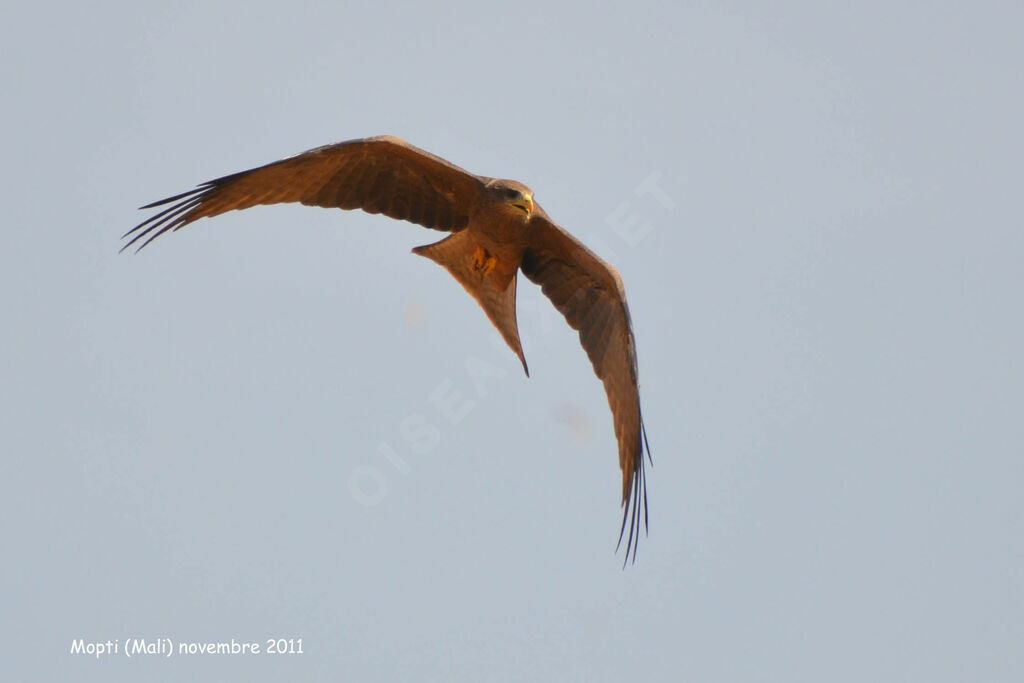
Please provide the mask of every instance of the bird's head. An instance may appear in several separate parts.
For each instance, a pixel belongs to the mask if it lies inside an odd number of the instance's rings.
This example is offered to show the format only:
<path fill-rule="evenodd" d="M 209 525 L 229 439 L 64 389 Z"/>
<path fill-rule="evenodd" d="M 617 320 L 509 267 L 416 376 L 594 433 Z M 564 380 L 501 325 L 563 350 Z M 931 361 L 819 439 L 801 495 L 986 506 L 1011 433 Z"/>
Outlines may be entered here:
<path fill-rule="evenodd" d="M 516 211 L 521 213 L 524 220 L 530 218 L 534 210 L 533 193 L 529 188 L 519 182 L 508 180 L 492 180 L 486 185 L 496 199 Z"/>

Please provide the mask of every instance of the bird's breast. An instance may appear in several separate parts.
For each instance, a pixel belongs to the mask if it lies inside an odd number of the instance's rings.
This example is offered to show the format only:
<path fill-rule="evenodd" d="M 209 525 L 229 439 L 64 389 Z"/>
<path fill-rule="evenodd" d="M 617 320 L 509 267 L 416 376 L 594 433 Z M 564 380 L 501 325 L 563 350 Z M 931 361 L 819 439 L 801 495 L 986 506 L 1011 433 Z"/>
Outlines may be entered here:
<path fill-rule="evenodd" d="M 513 221 L 496 222 L 492 221 L 486 221 L 481 223 L 471 222 L 467 229 L 471 235 L 473 242 L 485 252 L 488 258 L 493 258 L 493 269 L 507 275 L 514 274 L 521 264 L 525 242 L 523 238 L 523 225 L 516 226 Z"/>

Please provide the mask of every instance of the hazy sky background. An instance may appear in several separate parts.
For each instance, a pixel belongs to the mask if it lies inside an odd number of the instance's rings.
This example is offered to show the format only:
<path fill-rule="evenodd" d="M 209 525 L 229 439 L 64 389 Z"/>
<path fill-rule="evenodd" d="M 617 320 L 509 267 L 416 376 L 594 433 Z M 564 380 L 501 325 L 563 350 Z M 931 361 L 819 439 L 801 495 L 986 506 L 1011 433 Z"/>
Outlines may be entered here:
<path fill-rule="evenodd" d="M 1021 191 L 1024 107 L 1021 3 L 764 3 L 535 4 L 98 2 L 14 4 L 0 11 L 3 176 L 0 486 L 3 668 L 12 680 L 833 681 L 1024 680 L 1024 349 Z M 214 178 L 331 142 L 377 134 L 395 134 L 477 173 L 523 180 L 552 217 L 618 267 L 626 284 L 637 338 L 644 410 L 655 461 L 649 477 L 651 529 L 632 568 L 615 555 L 620 477 L 607 402 L 575 335 L 531 283 L 520 287 L 520 329 L 532 376 L 528 380 L 476 305 L 441 268 L 408 252 L 442 234 L 367 215 L 284 205 L 232 213 L 165 237 L 138 255 L 117 253 L 120 235 L 147 215 L 134 208 Z M 168 638 L 185 642 L 303 638 L 304 655 L 95 658 L 68 653 L 73 639 Z M 459 391 L 472 407 L 455 425 L 432 402 L 434 392 Z M 466 365 L 496 373 L 478 392 Z M 409 442 L 411 425 L 432 430 L 433 442 Z M 646 180 L 665 194 L 637 192 Z"/>

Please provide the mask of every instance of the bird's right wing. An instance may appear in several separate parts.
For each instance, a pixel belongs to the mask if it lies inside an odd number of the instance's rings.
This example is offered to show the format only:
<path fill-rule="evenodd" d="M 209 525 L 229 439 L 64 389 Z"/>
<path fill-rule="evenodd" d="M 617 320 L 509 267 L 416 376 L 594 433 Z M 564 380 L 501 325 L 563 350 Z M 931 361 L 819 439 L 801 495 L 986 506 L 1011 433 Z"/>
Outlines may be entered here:
<path fill-rule="evenodd" d="M 617 271 L 552 221 L 538 205 L 531 221 L 530 241 L 524 252 L 521 268 L 526 277 L 537 284 L 572 328 L 578 331 L 581 344 L 591 361 L 595 374 L 602 380 L 612 414 L 618 444 L 622 483 L 623 522 L 620 532 L 620 544 L 629 520 L 626 556 L 635 558 L 642 520 L 645 530 L 647 525 L 647 509 L 644 448 L 650 458 L 640 407 L 635 346 L 630 317 L 623 287 Z"/>
<path fill-rule="evenodd" d="M 142 240 L 141 248 L 160 235 L 204 217 L 212 217 L 231 210 L 250 208 L 257 205 L 293 202 L 314 206 L 362 210 L 412 222 L 433 229 L 454 232 L 465 227 L 482 190 L 484 180 L 438 157 L 394 137 L 383 136 L 349 141 L 317 148 L 283 160 L 207 182 L 190 191 L 141 207 L 145 209 L 170 204 L 167 208 L 139 224 L 123 237 L 130 238 L 122 250 Z"/>

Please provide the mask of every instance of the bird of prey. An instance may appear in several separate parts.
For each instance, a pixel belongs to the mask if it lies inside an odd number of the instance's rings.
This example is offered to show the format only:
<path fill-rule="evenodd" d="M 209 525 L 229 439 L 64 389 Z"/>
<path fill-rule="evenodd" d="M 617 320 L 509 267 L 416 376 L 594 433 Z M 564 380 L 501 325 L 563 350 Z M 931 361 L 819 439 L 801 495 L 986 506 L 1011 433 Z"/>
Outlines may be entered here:
<path fill-rule="evenodd" d="M 144 209 L 169 205 L 125 234 L 124 249 L 139 243 L 138 250 L 169 230 L 176 230 L 199 219 L 253 206 L 289 202 L 381 214 L 451 234 L 440 241 L 411 250 L 444 266 L 478 303 L 529 373 L 517 329 L 516 292 L 518 270 L 537 285 L 576 331 L 598 378 L 602 379 L 612 414 L 622 474 L 623 517 L 619 537 L 620 547 L 628 524 L 625 558 L 635 561 L 641 523 L 647 529 L 647 510 L 644 449 L 650 454 L 640 408 L 634 338 L 623 286 L 617 271 L 556 224 L 534 200 L 533 192 L 520 182 L 478 176 L 395 137 L 381 136 L 326 145 L 273 163 L 206 182 L 193 190 L 140 207 Z"/>

